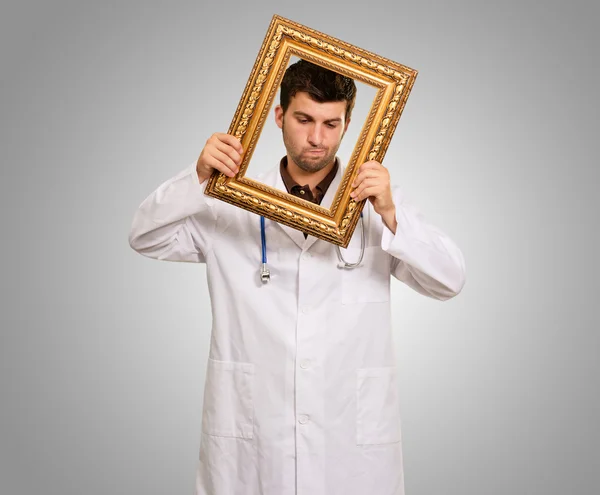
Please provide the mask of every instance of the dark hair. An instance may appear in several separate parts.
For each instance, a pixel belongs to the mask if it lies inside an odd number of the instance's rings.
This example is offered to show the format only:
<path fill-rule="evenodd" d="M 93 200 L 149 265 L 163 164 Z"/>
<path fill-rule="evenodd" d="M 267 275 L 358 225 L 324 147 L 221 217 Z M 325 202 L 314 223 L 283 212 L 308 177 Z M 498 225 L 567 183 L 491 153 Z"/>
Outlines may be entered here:
<path fill-rule="evenodd" d="M 302 59 L 288 67 L 283 77 L 280 94 L 280 103 L 285 113 L 293 96 L 299 92 L 306 92 L 314 101 L 321 102 L 346 101 L 346 119 L 350 119 L 356 96 L 356 86 L 353 79 Z"/>

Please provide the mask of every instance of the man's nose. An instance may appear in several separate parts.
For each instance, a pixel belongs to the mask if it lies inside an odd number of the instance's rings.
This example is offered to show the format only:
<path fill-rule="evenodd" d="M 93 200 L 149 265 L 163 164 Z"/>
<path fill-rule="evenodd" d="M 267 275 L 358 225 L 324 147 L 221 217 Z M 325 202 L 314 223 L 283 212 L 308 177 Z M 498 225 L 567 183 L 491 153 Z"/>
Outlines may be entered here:
<path fill-rule="evenodd" d="M 314 124 L 311 128 L 308 137 L 308 142 L 313 146 L 320 146 L 323 140 L 322 131 L 322 126 L 318 124 Z"/>

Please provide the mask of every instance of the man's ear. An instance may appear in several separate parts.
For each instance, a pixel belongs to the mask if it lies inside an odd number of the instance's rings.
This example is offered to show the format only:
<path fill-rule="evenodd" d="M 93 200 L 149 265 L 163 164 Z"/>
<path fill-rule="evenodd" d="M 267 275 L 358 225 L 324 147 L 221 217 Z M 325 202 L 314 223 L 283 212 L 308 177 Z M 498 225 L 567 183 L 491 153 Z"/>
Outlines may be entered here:
<path fill-rule="evenodd" d="M 351 121 L 351 118 L 348 118 L 346 121 L 344 129 L 344 133 L 346 132 L 349 125 Z"/>
<path fill-rule="evenodd" d="M 283 109 L 281 105 L 277 105 L 274 110 L 275 114 L 275 121 L 278 127 L 281 129 L 283 125 L 283 113 L 284 115 Z"/>

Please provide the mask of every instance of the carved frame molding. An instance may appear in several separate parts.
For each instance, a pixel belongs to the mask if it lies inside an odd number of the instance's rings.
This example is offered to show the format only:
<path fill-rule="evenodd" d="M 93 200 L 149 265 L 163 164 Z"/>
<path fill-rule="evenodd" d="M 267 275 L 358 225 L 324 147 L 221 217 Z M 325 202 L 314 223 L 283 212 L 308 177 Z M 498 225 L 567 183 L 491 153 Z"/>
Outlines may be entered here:
<path fill-rule="evenodd" d="M 216 170 L 208 180 L 205 190 L 206 194 L 343 247 L 347 247 L 358 221 L 366 200 L 357 203 L 350 197 L 351 185 L 361 164 L 370 160 L 382 162 L 417 75 L 417 71 L 275 14 L 271 22 L 228 131 L 242 142 L 244 153 L 238 174 L 230 178 Z M 300 199 L 244 176 L 256 145 L 273 99 L 278 89 L 289 59 L 292 54 L 377 88 L 377 93 L 330 209 Z"/>

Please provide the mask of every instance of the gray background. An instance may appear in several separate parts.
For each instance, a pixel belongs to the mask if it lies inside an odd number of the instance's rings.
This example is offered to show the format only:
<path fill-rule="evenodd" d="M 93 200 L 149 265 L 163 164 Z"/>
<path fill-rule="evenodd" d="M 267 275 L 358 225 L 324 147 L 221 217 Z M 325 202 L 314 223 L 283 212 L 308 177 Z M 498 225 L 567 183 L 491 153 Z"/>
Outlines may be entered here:
<path fill-rule="evenodd" d="M 0 495 L 188 494 L 192 493 L 200 434 L 202 394 L 211 320 L 203 266 L 148 260 L 131 250 L 126 240 L 135 208 L 155 187 L 195 160 L 211 132 L 227 130 L 272 15 L 277 13 L 419 70 L 419 76 L 383 164 L 432 223 L 446 231 L 465 252 L 468 282 L 459 297 L 444 303 L 422 297 L 399 283 L 393 284 L 394 326 L 399 364 L 407 495 L 594 495 L 599 493 L 599 322 L 595 306 L 598 271 L 598 64 L 598 2 L 465 1 L 406 2 L 299 2 L 285 7 L 278 2 L 201 3 L 85 1 L 3 2 L 0 12 L 1 218 L 0 483 Z"/>

